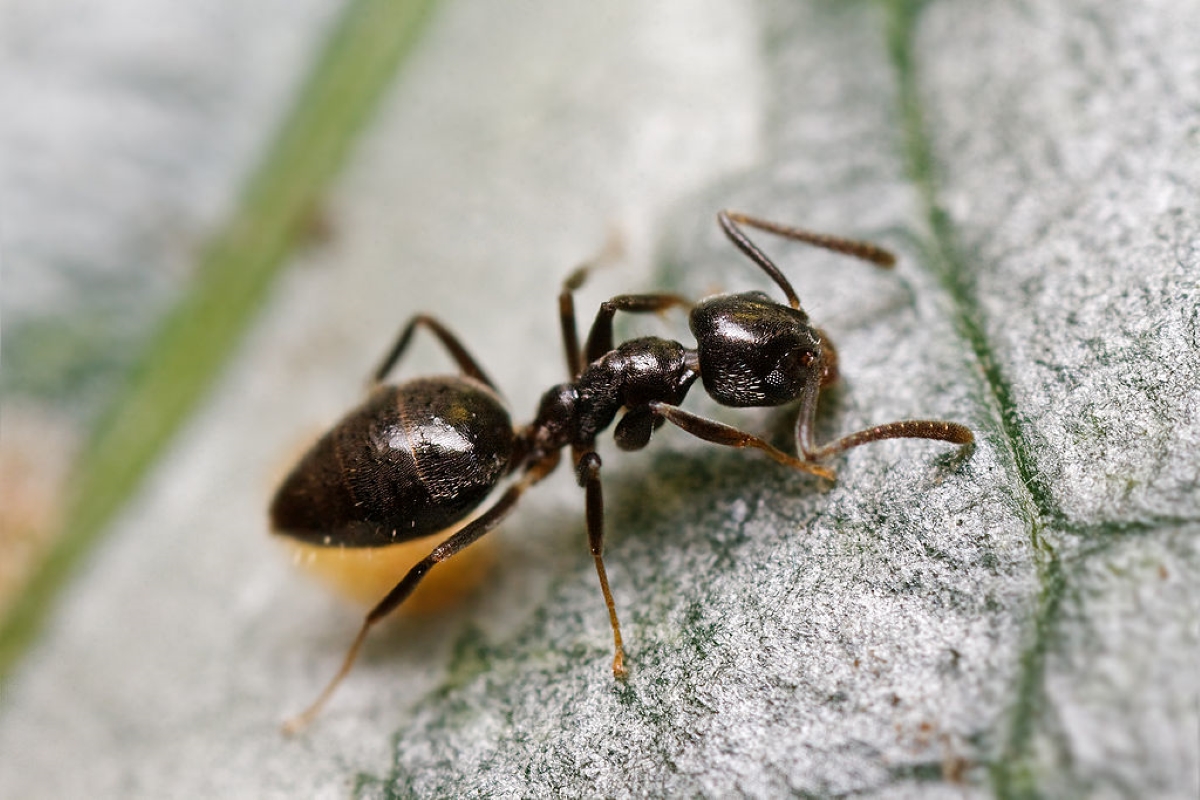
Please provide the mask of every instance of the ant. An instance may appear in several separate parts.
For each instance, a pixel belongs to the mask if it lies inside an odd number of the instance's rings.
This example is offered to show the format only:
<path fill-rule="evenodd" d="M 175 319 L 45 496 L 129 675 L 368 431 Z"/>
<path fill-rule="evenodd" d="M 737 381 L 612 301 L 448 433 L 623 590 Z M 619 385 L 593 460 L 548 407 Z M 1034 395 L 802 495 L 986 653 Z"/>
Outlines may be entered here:
<path fill-rule="evenodd" d="M 307 726 L 349 672 L 370 628 L 402 604 L 433 567 L 484 536 L 512 511 L 525 491 L 555 471 L 567 446 L 579 485 L 585 490 L 587 536 L 614 637 L 613 676 L 621 680 L 627 675 L 619 623 L 603 561 L 604 528 L 600 457 L 595 450 L 595 439 L 620 416 L 613 433 L 617 446 L 628 452 L 646 447 L 654 431 L 666 421 L 703 440 L 724 446 L 757 448 L 781 464 L 832 481 L 836 472 L 819 462 L 858 445 L 891 438 L 921 438 L 969 446 L 975 437 L 963 424 L 912 419 L 875 426 L 818 446 L 813 435 L 819 391 L 838 380 L 838 355 L 825 333 L 811 324 L 788 280 L 742 230 L 744 225 L 890 268 L 896 259 L 890 252 L 869 243 L 809 231 L 723 210 L 716 219 L 730 241 L 773 280 L 788 298 L 785 306 L 760 291 L 717 295 L 694 304 L 675 294 L 625 294 L 602 303 L 582 349 L 579 344 L 572 293 L 585 282 L 590 265 L 579 267 L 564 282 L 559 297 L 559 318 L 570 379 L 546 391 L 532 423 L 514 428 L 496 387 L 456 337 L 434 317 L 418 313 L 406 325 L 374 374 L 368 400 L 341 420 L 308 451 L 279 488 L 269 509 L 273 531 L 321 547 L 376 548 L 436 534 L 465 519 L 507 475 L 515 480 L 488 509 L 444 540 L 416 565 L 368 612 L 337 674 L 308 709 L 284 726 L 291 733 Z M 730 407 L 767 407 L 799 402 L 795 455 L 783 452 L 759 437 L 678 408 L 697 379 L 716 402 Z M 455 360 L 461 375 L 419 378 L 397 385 L 383 383 L 407 349 L 418 326 L 433 334 Z M 613 320 L 616 313 L 656 313 L 675 307 L 687 308 L 697 347 L 653 336 L 614 343 Z"/>

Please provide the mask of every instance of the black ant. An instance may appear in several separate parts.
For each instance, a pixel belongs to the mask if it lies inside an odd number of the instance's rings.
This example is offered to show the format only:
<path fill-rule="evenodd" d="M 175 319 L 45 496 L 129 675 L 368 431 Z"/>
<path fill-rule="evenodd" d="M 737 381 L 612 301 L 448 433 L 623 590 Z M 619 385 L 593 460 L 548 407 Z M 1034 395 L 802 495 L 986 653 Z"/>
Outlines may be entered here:
<path fill-rule="evenodd" d="M 837 354 L 824 331 L 811 325 L 791 285 L 771 260 L 743 233 L 744 225 L 891 268 L 893 254 L 869 243 L 810 232 L 723 210 L 717 219 L 727 237 L 784 291 L 787 306 L 758 291 L 714 296 L 695 304 L 675 294 L 621 294 L 601 304 L 582 350 L 578 344 L 573 295 L 588 275 L 587 265 L 569 275 L 559 295 L 559 314 L 570 380 L 545 392 L 533 423 L 514 428 L 494 385 L 456 337 L 436 319 L 422 314 L 411 318 L 373 376 L 371 396 L 330 430 L 305 455 L 279 488 L 269 510 L 274 531 L 314 545 L 341 548 L 376 548 L 433 535 L 466 518 L 507 475 L 515 480 L 489 509 L 444 540 L 410 570 L 367 615 L 338 672 L 314 703 L 285 727 L 295 732 L 311 721 L 352 666 L 369 629 L 403 603 L 432 568 L 482 537 L 510 513 L 526 490 L 554 471 L 569 446 L 578 483 L 585 491 L 589 543 L 614 635 L 613 677 L 626 677 L 620 628 L 603 561 L 603 505 L 596 439 L 621 414 L 613 433 L 621 450 L 641 450 L 665 421 L 716 445 L 757 448 L 782 464 L 833 481 L 835 472 L 818 462 L 863 443 L 894 438 L 934 439 L 964 446 L 973 442 L 972 431 L 957 423 L 920 420 L 885 423 L 818 446 L 813 438 L 818 393 L 838 379 Z M 715 401 L 734 408 L 776 406 L 799 401 L 796 456 L 779 450 L 761 438 L 678 408 L 697 378 Z M 382 382 L 404 354 L 417 327 L 428 329 L 443 345 L 460 368 L 462 375 L 419 378 L 396 386 Z M 617 312 L 648 313 L 687 307 L 697 347 L 652 336 L 614 343 L 613 318 Z"/>

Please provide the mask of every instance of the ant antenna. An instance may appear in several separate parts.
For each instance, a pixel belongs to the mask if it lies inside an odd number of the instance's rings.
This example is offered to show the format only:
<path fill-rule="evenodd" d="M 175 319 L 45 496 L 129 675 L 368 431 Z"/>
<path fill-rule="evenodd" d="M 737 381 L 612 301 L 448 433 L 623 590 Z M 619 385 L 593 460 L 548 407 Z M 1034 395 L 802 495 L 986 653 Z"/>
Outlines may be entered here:
<path fill-rule="evenodd" d="M 895 263 L 895 256 L 890 251 L 868 242 L 823 234 L 796 227 L 783 225 L 736 212 L 722 210 L 718 215 L 718 222 L 727 236 L 735 246 L 769 275 L 784 292 L 792 308 L 800 310 L 800 301 L 790 283 L 771 260 L 748 238 L 738 223 L 794 240 L 870 262 L 882 268 L 891 268 Z"/>
<path fill-rule="evenodd" d="M 729 239 L 749 258 L 768 274 L 784 292 L 792 308 L 800 310 L 800 302 L 798 297 L 790 283 L 771 260 L 750 240 L 734 221 L 736 219 L 747 224 L 752 224 L 749 219 L 739 214 L 723 210 L 718 213 L 718 222 Z"/>

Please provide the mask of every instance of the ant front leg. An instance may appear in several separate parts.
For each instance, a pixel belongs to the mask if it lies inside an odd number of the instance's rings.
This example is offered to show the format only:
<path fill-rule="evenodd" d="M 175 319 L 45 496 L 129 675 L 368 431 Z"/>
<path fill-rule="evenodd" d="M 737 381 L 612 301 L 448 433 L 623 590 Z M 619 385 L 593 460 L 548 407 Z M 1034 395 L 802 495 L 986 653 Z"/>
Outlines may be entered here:
<path fill-rule="evenodd" d="M 612 666 L 614 678 L 624 680 L 628 673 L 624 663 L 624 652 L 619 622 L 609 584 L 603 559 L 604 519 L 602 489 L 600 478 L 601 459 L 594 450 L 589 450 L 577 456 L 577 480 L 586 493 L 586 516 L 590 550 L 592 555 L 609 616 L 614 638 L 614 655 Z"/>
<path fill-rule="evenodd" d="M 796 429 L 796 440 L 799 453 L 808 461 L 820 461 L 836 454 L 870 442 L 899 438 L 928 439 L 960 445 L 970 445 L 975 441 L 972 431 L 961 424 L 937 420 L 906 420 L 883 424 L 847 435 L 827 444 L 818 446 L 815 442 L 815 419 L 820 388 L 837 380 L 836 357 L 834 354 L 831 368 L 818 386 L 808 387 L 802 397 Z M 822 337 L 829 348 L 828 340 L 822 332 Z"/>
<path fill-rule="evenodd" d="M 971 445 L 974 441 L 974 435 L 970 429 L 958 423 L 939 420 L 904 420 L 879 425 L 850 434 L 825 445 L 817 446 L 811 440 L 811 421 L 806 425 L 802 423 L 798 424 L 797 438 L 804 456 L 812 460 L 823 460 L 833 455 L 867 443 L 897 438 L 924 439 L 947 442 L 958 445 Z M 808 442 L 804 443 L 802 436 L 808 436 Z"/>
<path fill-rule="evenodd" d="M 371 381 L 372 385 L 380 384 L 406 351 L 417 327 L 422 326 L 429 329 L 450 354 L 464 374 L 479 381 L 498 393 L 497 388 L 455 335 L 434 317 L 424 314 L 417 314 L 409 320 L 400 333 L 395 344 L 372 375 Z"/>

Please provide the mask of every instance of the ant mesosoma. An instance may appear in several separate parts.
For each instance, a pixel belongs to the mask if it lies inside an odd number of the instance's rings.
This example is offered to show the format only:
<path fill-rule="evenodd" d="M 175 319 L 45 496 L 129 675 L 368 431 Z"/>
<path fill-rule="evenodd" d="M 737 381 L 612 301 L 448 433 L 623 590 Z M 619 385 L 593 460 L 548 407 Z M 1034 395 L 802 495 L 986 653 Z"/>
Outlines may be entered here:
<path fill-rule="evenodd" d="M 295 732 L 311 721 L 352 666 L 369 629 L 403 603 L 432 568 L 482 537 L 510 513 L 526 490 L 553 472 L 568 446 L 579 484 L 585 491 L 587 535 L 614 636 L 613 675 L 619 679 L 627 676 L 619 624 L 602 557 L 604 531 L 600 457 L 595 450 L 595 439 L 621 414 L 613 433 L 621 450 L 641 450 L 665 421 L 694 436 L 719 445 L 757 448 L 782 464 L 833 481 L 835 472 L 818 462 L 864 443 L 893 438 L 923 438 L 965 445 L 973 441 L 972 431 L 957 423 L 921 420 L 893 422 L 860 431 L 819 446 L 813 436 L 819 391 L 837 380 L 837 353 L 823 331 L 811 325 L 790 282 L 742 230 L 744 225 L 891 268 L 894 255 L 870 243 L 815 233 L 723 210 L 717 220 L 730 241 L 783 289 L 787 306 L 758 291 L 713 296 L 695 304 L 675 294 L 626 294 L 602 303 L 582 350 L 578 343 L 573 296 L 588 274 L 586 264 L 567 277 L 559 296 L 559 315 L 570 380 L 547 390 L 530 425 L 514 427 L 493 383 L 456 337 L 436 319 L 422 314 L 411 318 L 375 373 L 370 397 L 329 431 L 305 455 L 278 489 L 269 512 L 275 532 L 315 545 L 342 548 L 375 548 L 433 535 L 465 519 L 506 475 L 516 479 L 490 508 L 445 539 L 411 569 L 367 615 L 337 674 L 313 704 L 285 727 Z M 730 407 L 776 406 L 799 401 L 795 456 L 779 450 L 761 438 L 678 408 L 697 378 L 715 401 Z M 456 362 L 462 375 L 419 378 L 395 386 L 383 381 L 405 353 L 418 326 L 434 334 Z M 687 307 L 697 347 L 652 336 L 614 343 L 613 318 L 617 312 L 654 313 L 675 307 Z"/>

